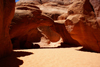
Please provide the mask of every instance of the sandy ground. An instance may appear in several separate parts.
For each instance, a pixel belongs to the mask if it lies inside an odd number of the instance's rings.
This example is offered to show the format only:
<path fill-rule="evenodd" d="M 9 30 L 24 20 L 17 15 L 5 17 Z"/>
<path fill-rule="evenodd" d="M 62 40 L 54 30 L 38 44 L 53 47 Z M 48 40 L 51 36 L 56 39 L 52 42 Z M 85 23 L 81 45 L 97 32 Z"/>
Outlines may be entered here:
<path fill-rule="evenodd" d="M 50 47 L 48 48 L 32 49 L 28 49 L 14 50 L 12 54 L 13 55 L 11 55 L 0 60 L 0 67 L 100 67 L 100 53 L 91 52 L 83 51 L 78 50 L 82 48 L 83 47 L 72 47 L 68 48 L 70 47 L 66 48 L 49 48 L 51 47 L 55 47 L 60 44 L 60 42 L 56 43 L 52 43 L 51 41 L 49 45 L 49 42 L 49 41 L 44 39 L 39 43 L 38 43 L 40 46 L 41 48 L 41 46 L 46 47 Z M 39 6 L 41 10 L 45 12 L 46 10 L 49 13 L 54 12 L 67 13 L 67 9 L 60 7 L 54 7 L 42 5 L 37 5 Z M 51 9 L 52 7 L 52 11 Z M 59 8 L 59 12 L 58 10 Z"/>
<path fill-rule="evenodd" d="M 78 50 L 82 47 L 73 47 L 69 48 L 53 48 L 37 49 L 32 49 L 18 50 L 14 50 L 13 54 L 10 56 L 0 60 L 0 67 L 100 67 L 100 53 L 90 52 L 80 51 Z"/>

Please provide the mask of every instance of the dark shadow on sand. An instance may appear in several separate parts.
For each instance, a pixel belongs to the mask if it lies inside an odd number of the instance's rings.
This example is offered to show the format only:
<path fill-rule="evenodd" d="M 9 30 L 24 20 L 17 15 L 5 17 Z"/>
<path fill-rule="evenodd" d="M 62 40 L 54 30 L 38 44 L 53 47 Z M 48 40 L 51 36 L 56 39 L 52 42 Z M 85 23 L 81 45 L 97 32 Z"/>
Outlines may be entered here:
<path fill-rule="evenodd" d="M 13 51 L 13 53 L 9 56 L 1 59 L 0 62 L 0 67 L 18 67 L 23 64 L 23 60 L 18 59 L 17 57 L 22 57 L 27 56 L 32 54 L 34 54 L 30 52 L 18 51 Z"/>
<path fill-rule="evenodd" d="M 80 45 L 70 45 L 62 43 L 60 47 L 59 45 L 58 48 L 67 48 L 76 47 L 80 47 Z M 89 52 L 94 53 L 98 53 L 100 52 L 91 51 L 93 50 L 86 49 L 82 47 L 81 49 L 75 49 L 78 51 Z"/>
<path fill-rule="evenodd" d="M 96 52 L 88 49 L 82 48 L 80 49 L 75 49 L 78 51 L 89 52 L 94 53 L 98 53 L 100 52 Z"/>
<path fill-rule="evenodd" d="M 62 45 L 57 47 L 60 48 L 68 48 L 75 47 L 79 47 L 81 45 L 75 45 L 63 43 L 60 44 Z"/>
<path fill-rule="evenodd" d="M 80 45 L 70 45 L 65 43 L 61 43 L 61 45 L 57 47 L 46 47 L 34 48 L 31 49 L 53 49 L 62 48 L 66 48 L 79 47 L 83 47 Z M 75 49 L 78 51 L 89 52 L 94 53 L 98 53 L 100 52 L 95 52 L 90 50 L 84 49 L 86 48 L 82 48 L 80 49 Z"/>

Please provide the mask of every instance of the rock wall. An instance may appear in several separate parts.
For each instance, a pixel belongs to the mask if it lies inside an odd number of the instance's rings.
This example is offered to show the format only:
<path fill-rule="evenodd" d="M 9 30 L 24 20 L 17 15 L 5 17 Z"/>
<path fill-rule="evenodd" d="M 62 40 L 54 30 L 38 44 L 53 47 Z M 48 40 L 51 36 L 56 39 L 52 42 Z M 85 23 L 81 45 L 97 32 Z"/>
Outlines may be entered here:
<path fill-rule="evenodd" d="M 98 25 L 96 21 L 96 18 L 94 12 L 94 11 L 96 12 L 95 8 L 94 10 L 93 8 L 89 1 L 90 0 L 73 0 L 73 2 L 71 4 L 67 5 L 68 11 L 68 13 L 64 13 L 59 16 L 58 15 L 58 19 L 59 21 L 52 26 L 54 26 L 52 30 L 57 29 L 55 30 L 62 38 L 64 43 L 71 45 L 81 45 L 87 50 L 98 52 L 100 52 L 100 40 L 99 36 L 100 38 L 99 32 L 100 34 L 100 27 L 99 29 Z M 98 11 L 97 16 L 99 16 L 98 14 L 100 13 Z M 55 0 L 55 2 L 57 1 L 61 1 L 59 0 Z M 65 23 L 65 27 L 63 23 L 63 22 Z M 60 7 L 62 6 L 61 4 Z M 64 4 L 63 6 L 65 6 Z M 53 5 L 52 7 L 54 7 Z M 64 21 L 62 20 L 66 20 Z M 66 26 L 66 30 L 65 28 Z"/>
<path fill-rule="evenodd" d="M 12 46 L 9 34 L 9 29 L 11 21 L 14 15 L 15 5 L 15 0 L 0 0 L 0 58 L 5 56 L 11 53 L 12 51 Z"/>
<path fill-rule="evenodd" d="M 94 9 L 97 21 L 100 27 L 100 0 L 90 0 L 90 2 L 92 5 Z"/>
<path fill-rule="evenodd" d="M 70 45 L 74 45 L 73 44 L 78 46 L 79 45 L 80 45 L 77 41 L 73 39 L 66 29 L 64 24 L 62 24 L 58 22 L 54 23 L 53 27 L 52 25 L 51 28 L 51 29 L 55 31 L 62 37 L 63 41 L 63 43 Z"/>
<path fill-rule="evenodd" d="M 14 19 L 13 17 L 12 22 L 10 28 L 10 37 L 13 43 L 13 47 L 16 48 L 32 48 L 33 42 L 39 42 L 42 36 L 42 35 L 37 29 L 37 27 L 42 26 L 49 26 L 53 25 L 54 21 L 48 17 L 44 15 L 42 15 L 42 11 L 36 6 L 35 6 L 33 2 L 28 2 L 26 3 L 22 2 L 18 2 L 15 8 L 16 8 L 15 10 Z"/>
<path fill-rule="evenodd" d="M 67 31 L 70 30 L 72 31 L 69 31 L 69 33 L 73 39 L 77 41 L 81 45 L 85 48 L 84 49 L 97 52 L 100 52 L 100 42 L 99 44 L 100 40 L 100 37 L 99 39 L 100 35 L 99 36 L 100 32 L 100 29 L 98 24 L 99 22 L 97 24 L 96 18 L 96 16 L 98 21 L 99 13 L 99 8 L 95 8 L 99 6 L 99 5 L 94 8 L 94 6 L 93 8 L 89 2 L 89 0 L 85 0 L 85 2 L 83 2 L 83 6 L 81 3 L 81 5 L 77 5 L 78 7 L 82 7 L 81 11 L 84 11 L 81 13 L 75 13 L 76 9 L 74 7 L 75 10 L 74 9 L 74 14 L 69 15 L 66 20 L 66 25 Z M 99 3 L 96 4 L 97 0 L 96 0 L 93 2 L 95 6 L 96 5 Z M 68 20 L 71 20 L 69 25 L 68 22 L 69 24 Z M 94 16 L 94 12 L 95 10 L 95 14 Z M 77 2 L 78 4 L 78 1 Z M 80 9 L 79 10 L 80 12 Z"/>

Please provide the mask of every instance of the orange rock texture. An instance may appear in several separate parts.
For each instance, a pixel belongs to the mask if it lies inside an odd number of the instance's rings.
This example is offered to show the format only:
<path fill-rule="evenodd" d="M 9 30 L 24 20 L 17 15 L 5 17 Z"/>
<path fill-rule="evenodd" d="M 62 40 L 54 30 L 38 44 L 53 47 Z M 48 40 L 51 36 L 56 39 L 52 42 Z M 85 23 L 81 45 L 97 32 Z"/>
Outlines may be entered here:
<path fill-rule="evenodd" d="M 100 33 L 99 23 L 96 22 L 99 22 L 99 10 L 96 10 L 92 2 L 92 0 L 88 1 L 90 0 L 78 0 L 66 1 L 68 2 L 66 5 L 65 1 L 57 1 L 49 2 L 51 1 L 46 2 L 46 1 L 47 0 L 42 0 L 42 4 L 38 4 L 35 6 L 38 6 L 41 10 L 43 14 L 48 16 L 54 20 L 56 20 L 55 24 L 53 21 L 53 25 L 49 27 L 52 29 L 52 30 L 59 34 L 58 36 L 61 36 L 63 40 L 64 43 L 69 44 L 73 44 L 82 45 L 85 49 L 97 52 L 100 52 L 100 40 L 99 36 L 100 37 L 99 33 Z M 53 40 L 55 39 L 51 38 L 50 38 L 49 34 L 48 36 L 49 38 Z M 97 4 L 100 2 L 95 1 L 94 3 L 98 3 Z M 24 7 L 23 9 L 29 9 Z M 21 1 L 23 0 L 19 0 Z M 23 2 L 25 2 L 24 0 Z M 43 2 L 45 1 L 45 3 Z M 67 7 L 67 11 L 66 9 Z"/>
<path fill-rule="evenodd" d="M 100 52 L 100 45 L 99 41 L 100 43 L 100 38 L 98 37 L 100 37 L 99 33 L 100 35 L 100 30 L 99 25 L 96 20 L 96 17 L 95 17 L 92 5 L 90 4 L 88 0 L 86 0 L 83 5 L 83 11 L 82 9 L 83 12 L 79 14 L 73 14 L 68 16 L 67 19 L 71 20 L 73 23 L 73 25 L 68 24 L 70 25 L 67 25 L 66 25 L 68 29 L 68 26 L 69 26 L 69 29 L 72 31 L 69 32 L 71 36 L 74 40 L 78 41 L 78 43 L 79 43 L 87 50 L 95 51 L 96 52 Z M 86 7 L 87 4 L 88 7 Z M 74 24 L 74 28 L 73 26 Z M 67 21 L 66 22 L 67 24 Z M 71 27 L 73 28 L 70 28 Z"/>
<path fill-rule="evenodd" d="M 11 21 L 14 15 L 15 7 L 15 1 L 13 0 L 0 0 L 0 58 L 5 56 L 11 53 L 12 51 L 12 46 L 9 34 L 9 29 Z"/>
<path fill-rule="evenodd" d="M 32 42 L 36 42 L 40 41 L 40 40 L 42 36 L 42 34 L 36 29 L 40 26 L 51 26 L 54 22 L 53 20 L 48 17 L 41 14 L 42 11 L 36 6 L 35 7 L 34 3 L 30 2 L 26 3 L 22 2 L 18 2 L 15 8 L 16 8 L 15 10 L 14 19 L 13 17 L 12 22 L 10 28 L 10 36 L 12 40 L 13 45 L 15 45 L 12 47 L 17 48 L 32 48 L 32 44 L 33 46 Z"/>

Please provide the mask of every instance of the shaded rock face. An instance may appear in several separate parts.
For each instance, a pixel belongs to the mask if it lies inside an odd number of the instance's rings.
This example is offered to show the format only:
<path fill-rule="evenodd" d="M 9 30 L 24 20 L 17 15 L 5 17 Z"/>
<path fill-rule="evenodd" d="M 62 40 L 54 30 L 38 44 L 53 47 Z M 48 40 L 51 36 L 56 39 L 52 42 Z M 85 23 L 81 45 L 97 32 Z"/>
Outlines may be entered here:
<path fill-rule="evenodd" d="M 0 0 L 0 58 L 5 56 L 11 53 L 12 51 L 12 46 L 9 34 L 9 27 L 12 19 L 14 15 L 15 5 L 15 1 L 13 0 L 7 0 L 3 1 L 5 0 Z"/>
<path fill-rule="evenodd" d="M 94 9 L 97 21 L 100 27 L 100 0 L 90 0 L 90 2 L 92 5 Z"/>
<path fill-rule="evenodd" d="M 93 11 L 94 11 L 93 7 L 90 3 L 89 0 L 86 0 L 83 6 L 83 13 L 86 14 L 90 14 L 92 10 Z"/>
<path fill-rule="evenodd" d="M 57 32 L 53 30 L 48 26 L 42 26 L 38 27 L 42 34 L 43 33 L 45 37 L 46 35 L 46 39 L 47 38 L 52 42 L 56 42 L 60 40 L 60 36 Z"/>
<path fill-rule="evenodd" d="M 21 49 L 33 48 L 33 42 L 39 42 L 40 41 L 42 36 L 43 36 L 36 28 L 32 28 L 34 29 L 29 30 L 26 34 L 18 36 L 19 37 L 15 37 L 11 39 L 13 44 L 13 48 L 20 49 Z"/>
<path fill-rule="evenodd" d="M 71 45 L 73 45 L 73 44 L 78 46 L 79 45 L 80 45 L 77 41 L 73 39 L 66 29 L 64 24 L 61 24 L 56 22 L 56 24 L 55 22 L 53 26 L 51 26 L 51 29 L 55 31 L 62 37 L 63 41 L 63 43 Z"/>
<path fill-rule="evenodd" d="M 41 11 L 38 7 L 34 6 L 35 5 L 31 2 L 32 3 L 27 2 L 29 3 L 23 3 L 21 2 L 20 4 L 16 5 L 15 9 L 16 8 L 14 17 L 11 24 L 10 29 L 10 36 L 12 40 L 14 47 L 15 48 L 32 48 L 32 42 L 36 41 L 34 42 L 40 41 L 41 35 L 42 37 L 41 33 L 37 30 L 37 27 L 42 26 L 50 26 L 54 23 L 53 20 L 41 14 Z"/>
<path fill-rule="evenodd" d="M 76 24 L 75 24 L 72 32 L 70 32 L 71 37 L 75 40 L 79 42 L 85 49 L 97 52 L 100 52 L 100 45 L 99 41 L 100 43 L 100 37 L 99 39 L 100 35 L 99 36 L 100 32 L 100 28 L 98 28 L 98 24 L 96 23 L 92 24 L 94 23 L 89 22 L 85 21 L 87 22 L 80 21 Z M 93 27 L 94 25 L 94 29 Z"/>

